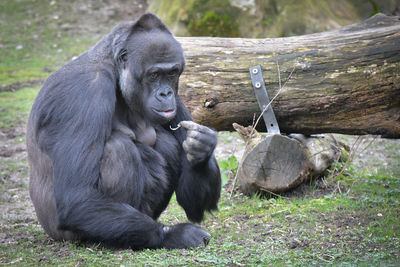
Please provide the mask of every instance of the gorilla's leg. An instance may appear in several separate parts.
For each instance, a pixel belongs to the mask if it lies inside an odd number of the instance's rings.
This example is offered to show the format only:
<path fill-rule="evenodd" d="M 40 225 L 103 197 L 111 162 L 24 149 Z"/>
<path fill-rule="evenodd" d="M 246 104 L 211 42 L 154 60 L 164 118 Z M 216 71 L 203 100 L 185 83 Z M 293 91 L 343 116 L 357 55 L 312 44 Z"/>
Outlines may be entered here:
<path fill-rule="evenodd" d="M 56 214 L 56 206 L 54 198 L 53 177 L 53 169 L 50 157 L 39 148 L 36 143 L 32 141 L 33 137 L 32 135 L 27 135 L 27 144 L 29 152 L 30 176 L 30 181 L 29 190 L 31 199 L 34 204 L 35 209 L 38 219 L 45 230 L 54 240 L 74 240 L 79 238 L 78 235 L 70 231 L 59 230 L 57 227 Z M 28 131 L 31 131 L 32 126 L 28 124 Z"/>

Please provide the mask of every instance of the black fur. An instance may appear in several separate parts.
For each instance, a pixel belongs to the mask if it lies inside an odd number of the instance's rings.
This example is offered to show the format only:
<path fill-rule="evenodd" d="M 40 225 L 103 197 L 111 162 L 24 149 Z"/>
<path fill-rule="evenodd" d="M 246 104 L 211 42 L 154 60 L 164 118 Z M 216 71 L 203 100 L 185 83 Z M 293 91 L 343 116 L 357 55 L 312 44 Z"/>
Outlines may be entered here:
<path fill-rule="evenodd" d="M 210 235 L 199 227 L 191 224 L 183 224 L 167 227 L 156 221 L 162 211 L 166 208 L 173 193 L 191 221 L 200 223 L 205 212 L 217 209 L 221 183 L 219 169 L 214 156 L 208 156 L 196 164 L 190 163 L 181 144 L 187 139 L 185 129 L 173 131 L 168 127 L 192 118 L 177 94 L 178 81 L 161 82 L 155 97 L 144 88 L 153 88 L 143 76 L 153 57 L 149 55 L 148 43 L 155 43 L 158 39 L 165 44 L 166 58 L 180 66 L 178 77 L 183 70 L 184 62 L 182 49 L 161 21 L 152 14 L 144 14 L 138 21 L 121 24 L 92 48 L 50 76 L 39 93 L 32 108 L 28 124 L 27 142 L 31 176 L 30 192 L 39 220 L 48 234 L 56 239 L 74 239 L 98 242 L 117 247 L 146 248 L 181 248 L 205 245 Z M 172 120 L 143 112 L 149 105 L 176 106 L 176 114 Z M 210 148 L 211 154 L 217 139 L 212 134 L 201 137 Z M 166 100 L 153 100 L 157 98 L 167 99 L 171 92 L 175 98 Z M 197 156 L 195 150 L 187 152 Z M 139 125 L 146 125 L 141 131 Z"/>

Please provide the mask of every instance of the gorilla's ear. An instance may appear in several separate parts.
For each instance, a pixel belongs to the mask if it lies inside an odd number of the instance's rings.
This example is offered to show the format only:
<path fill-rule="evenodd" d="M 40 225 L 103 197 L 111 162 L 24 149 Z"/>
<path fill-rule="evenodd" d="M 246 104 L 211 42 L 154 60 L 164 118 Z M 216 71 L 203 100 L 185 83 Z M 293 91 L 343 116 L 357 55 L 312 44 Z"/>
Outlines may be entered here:
<path fill-rule="evenodd" d="M 127 50 L 125 48 L 121 48 L 123 49 L 120 49 L 117 55 L 117 58 L 118 62 L 124 64 L 127 60 Z"/>
<path fill-rule="evenodd" d="M 121 64 L 121 63 L 125 63 L 127 59 L 127 51 L 125 47 L 126 45 L 126 41 L 130 33 L 132 26 L 132 24 L 129 25 L 121 24 L 125 27 L 122 27 L 117 31 L 113 34 L 113 38 L 111 44 L 111 48 L 113 59 L 117 62 Z"/>
<path fill-rule="evenodd" d="M 134 28 L 139 29 L 141 29 L 145 31 L 149 31 L 153 29 L 159 29 L 163 31 L 170 32 L 166 26 L 157 16 L 152 13 L 146 13 L 140 17 L 136 22 L 134 25 Z"/>

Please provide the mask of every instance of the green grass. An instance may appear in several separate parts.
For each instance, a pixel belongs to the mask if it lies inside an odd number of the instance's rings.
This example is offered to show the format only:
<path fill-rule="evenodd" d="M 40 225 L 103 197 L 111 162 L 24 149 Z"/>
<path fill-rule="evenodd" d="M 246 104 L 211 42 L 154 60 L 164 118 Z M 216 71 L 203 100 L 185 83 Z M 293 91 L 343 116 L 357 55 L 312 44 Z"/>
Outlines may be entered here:
<path fill-rule="evenodd" d="M 254 197 L 235 196 L 230 200 L 225 192 L 220 204 L 220 211 L 213 216 L 208 216 L 203 226 L 214 236 L 206 249 L 175 250 L 146 250 L 138 252 L 127 250 L 114 250 L 97 246 L 88 246 L 67 242 L 54 242 L 45 235 L 40 227 L 35 224 L 26 227 L 16 226 L 1 227 L 6 236 L 18 236 L 23 237 L 19 242 L 9 246 L 1 245 L 0 262 L 6 263 L 15 262 L 19 265 L 35 265 L 39 263 L 70 266 L 74 265 L 78 262 L 83 265 L 117 266 L 121 265 L 209 265 L 273 265 L 283 266 L 289 264 L 297 266 L 326 264 L 371 266 L 372 265 L 396 266 L 399 262 L 400 241 L 399 216 L 400 183 L 398 179 L 387 177 L 375 177 L 371 180 L 360 181 L 350 194 L 327 195 L 321 198 L 283 198 L 265 199 Z M 173 223 L 183 220 L 184 215 L 174 200 L 161 220 Z M 384 183 L 371 182 L 375 179 Z M 391 190 L 385 190 L 389 184 Z"/>
<path fill-rule="evenodd" d="M 400 262 L 400 178 L 378 174 L 365 174 L 351 171 L 351 176 L 358 180 L 350 187 L 343 187 L 347 193 L 328 193 L 319 197 L 312 197 L 313 185 L 308 188 L 303 196 L 293 197 L 278 197 L 266 199 L 259 196 L 248 197 L 241 195 L 235 195 L 230 199 L 228 192 L 223 191 L 218 212 L 208 216 L 202 226 L 211 233 L 212 239 L 209 245 L 204 249 L 174 250 L 146 250 L 142 251 L 114 250 L 97 245 L 87 245 L 70 242 L 55 242 L 46 236 L 35 220 L 28 224 L 22 224 L 10 219 L 14 223 L 5 224 L 0 227 L 6 238 L 11 238 L 16 242 L 10 245 L 1 244 L 0 255 L 0 263 L 13 263 L 17 266 L 42 264 L 72 266 L 78 263 L 82 265 L 112 266 L 201 265 L 211 266 L 220 265 L 245 265 L 302 266 L 331 264 L 342 266 L 397 266 Z M 173 197 L 170 205 L 159 220 L 167 224 L 172 224 L 185 221 L 185 215 Z"/>
<path fill-rule="evenodd" d="M 1 34 L 0 37 L 0 85 L 6 85 L 18 82 L 22 82 L 46 78 L 50 72 L 54 70 L 59 66 L 87 49 L 91 45 L 96 42 L 89 36 L 75 36 L 68 31 L 63 31 L 60 24 L 69 22 L 70 18 L 66 16 L 71 12 L 67 5 L 62 5 L 63 9 L 54 1 L 42 1 L 22 0 L 18 1 L 10 0 L 1 0 L 0 5 Z M 53 2 L 57 4 L 49 4 Z"/>
<path fill-rule="evenodd" d="M 219 161 L 219 165 L 221 170 L 221 173 L 222 185 L 225 185 L 228 181 L 230 177 L 234 175 L 236 172 L 239 165 L 239 163 L 235 156 L 231 155 L 229 158 L 222 160 Z"/>
<path fill-rule="evenodd" d="M 25 88 L 15 91 L 17 92 L 0 92 L 0 128 L 7 128 L 14 127 L 20 125 L 26 121 L 27 115 L 29 112 L 32 104 L 39 90 L 38 88 Z"/>

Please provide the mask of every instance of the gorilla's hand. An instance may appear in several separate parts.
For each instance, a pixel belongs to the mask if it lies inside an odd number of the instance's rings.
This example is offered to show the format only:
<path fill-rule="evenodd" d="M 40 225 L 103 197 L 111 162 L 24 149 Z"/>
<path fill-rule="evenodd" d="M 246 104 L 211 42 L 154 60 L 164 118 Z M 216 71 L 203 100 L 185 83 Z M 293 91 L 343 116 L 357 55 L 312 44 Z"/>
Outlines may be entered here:
<path fill-rule="evenodd" d="M 183 148 L 187 155 L 187 158 L 190 164 L 193 166 L 203 162 L 208 159 L 212 154 L 216 146 L 217 142 L 217 133 L 209 128 L 205 126 L 200 125 L 192 121 L 181 121 L 180 124 L 187 132 L 187 139 L 183 143 Z"/>
<path fill-rule="evenodd" d="M 179 224 L 169 227 L 165 226 L 163 229 L 164 233 L 163 247 L 170 249 L 182 248 L 201 247 L 205 247 L 208 243 L 211 237 L 209 233 L 205 231 L 201 228 L 192 224 L 186 223 Z"/>

